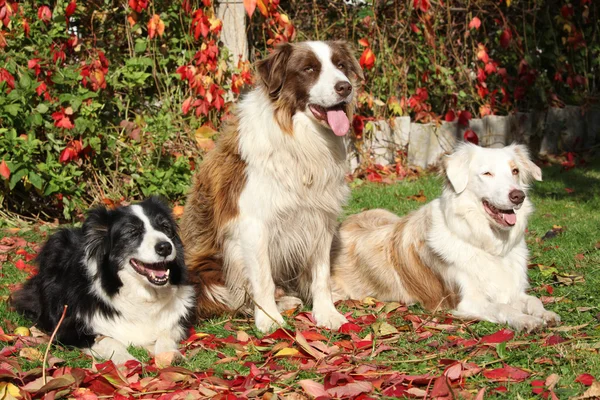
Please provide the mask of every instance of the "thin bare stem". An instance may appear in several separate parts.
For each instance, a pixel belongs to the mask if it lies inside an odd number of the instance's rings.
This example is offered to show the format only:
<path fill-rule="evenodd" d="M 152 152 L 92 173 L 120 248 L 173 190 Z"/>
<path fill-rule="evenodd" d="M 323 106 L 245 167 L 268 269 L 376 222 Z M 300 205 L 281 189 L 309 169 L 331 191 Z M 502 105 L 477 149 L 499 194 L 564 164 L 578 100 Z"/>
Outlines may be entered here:
<path fill-rule="evenodd" d="M 44 354 L 42 368 L 42 376 L 43 384 L 45 385 L 47 384 L 46 369 L 46 365 L 49 352 L 50 348 L 55 337 L 66 315 L 68 305 L 64 305 L 63 311 L 61 317 L 58 322 L 50 338 L 46 349 Z"/>

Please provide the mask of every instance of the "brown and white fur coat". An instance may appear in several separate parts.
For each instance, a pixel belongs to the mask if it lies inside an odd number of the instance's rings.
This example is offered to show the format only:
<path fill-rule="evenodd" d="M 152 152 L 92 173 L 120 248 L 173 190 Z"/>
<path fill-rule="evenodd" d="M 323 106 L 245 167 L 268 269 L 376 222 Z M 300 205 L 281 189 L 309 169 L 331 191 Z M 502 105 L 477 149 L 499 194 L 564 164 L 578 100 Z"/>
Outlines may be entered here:
<path fill-rule="evenodd" d="M 541 170 L 530 161 L 525 146 L 514 145 L 499 149 L 486 149 L 470 144 L 463 144 L 444 160 L 447 181 L 441 197 L 402 218 L 382 209 L 366 211 L 349 217 L 342 225 L 334 245 L 332 264 L 334 299 L 375 297 L 383 301 L 400 301 L 408 304 L 419 303 L 431 310 L 439 308 L 451 309 L 458 316 L 508 324 L 517 329 L 531 330 L 561 321 L 557 314 L 545 310 L 540 300 L 525 293 L 528 286 L 527 270 L 528 252 L 524 237 L 528 217 L 534 209 L 526 195 L 530 179 L 541 180 Z"/>
<path fill-rule="evenodd" d="M 279 45 L 269 57 L 258 63 L 259 84 L 239 102 L 232 123 L 224 131 L 215 149 L 209 153 L 201 165 L 188 198 L 182 223 L 182 232 L 190 278 L 198 286 L 198 316 L 206 316 L 230 310 L 237 310 L 253 306 L 256 326 L 263 333 L 284 322 L 276 303 L 276 285 L 312 304 L 314 317 L 318 325 L 336 329 L 347 320 L 335 309 L 330 290 L 330 250 L 337 219 L 350 191 L 345 183 L 346 159 L 344 136 L 348 132 L 358 78 L 362 78 L 361 68 L 344 42 L 306 42 Z M 296 303 L 292 296 L 280 298 L 280 309 Z"/>

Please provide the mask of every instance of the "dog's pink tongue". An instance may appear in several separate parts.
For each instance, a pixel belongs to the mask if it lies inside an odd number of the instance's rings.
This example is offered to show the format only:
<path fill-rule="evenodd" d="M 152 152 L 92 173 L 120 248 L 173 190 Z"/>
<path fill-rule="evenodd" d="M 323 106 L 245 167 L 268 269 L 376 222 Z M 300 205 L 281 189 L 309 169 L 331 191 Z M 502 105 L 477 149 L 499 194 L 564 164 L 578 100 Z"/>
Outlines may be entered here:
<path fill-rule="evenodd" d="M 335 135 L 339 136 L 343 136 L 349 131 L 350 125 L 348 118 L 344 110 L 328 110 L 327 113 L 327 120 L 329 125 L 333 131 Z"/>
<path fill-rule="evenodd" d="M 504 220 L 508 225 L 512 226 L 516 224 L 517 217 L 515 213 L 510 213 L 512 214 L 503 214 Z"/>
<path fill-rule="evenodd" d="M 154 271 L 153 271 L 155 276 L 157 277 L 161 277 L 161 278 L 165 276 L 166 274 L 166 270 L 156 270 Z"/>

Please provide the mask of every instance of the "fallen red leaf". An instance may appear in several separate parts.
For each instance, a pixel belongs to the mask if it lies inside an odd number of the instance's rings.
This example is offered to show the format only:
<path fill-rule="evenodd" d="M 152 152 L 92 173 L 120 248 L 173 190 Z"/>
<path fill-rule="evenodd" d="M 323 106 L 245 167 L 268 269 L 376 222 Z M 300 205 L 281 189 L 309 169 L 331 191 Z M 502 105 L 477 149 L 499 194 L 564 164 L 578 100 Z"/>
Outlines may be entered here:
<path fill-rule="evenodd" d="M 307 394 L 316 398 L 330 398 L 330 396 L 325 390 L 323 384 L 314 381 L 309 379 L 305 379 L 298 382 Z"/>
<path fill-rule="evenodd" d="M 586 386 L 591 386 L 595 379 L 592 375 L 586 373 L 584 374 L 580 374 L 575 380 L 575 382 L 581 383 Z"/>
<path fill-rule="evenodd" d="M 482 373 L 487 378 L 492 381 L 499 382 L 521 382 L 531 375 L 529 373 L 519 368 L 514 367 L 507 365 L 503 367 L 492 370 L 487 370 Z"/>
<path fill-rule="evenodd" d="M 359 325 L 352 323 L 349 322 L 344 324 L 339 328 L 339 332 L 342 333 L 348 334 L 351 332 L 358 332 L 362 331 L 362 329 Z"/>
<path fill-rule="evenodd" d="M 25 263 L 23 259 L 20 259 L 15 262 L 15 267 L 20 270 L 26 272 L 30 275 L 34 275 L 37 273 L 37 269 L 33 266 Z"/>
<path fill-rule="evenodd" d="M 365 381 L 355 381 L 342 386 L 333 387 L 326 390 L 327 393 L 335 397 L 341 398 L 358 396 L 359 394 L 372 392 L 373 386 L 371 382 Z"/>
<path fill-rule="evenodd" d="M 503 328 L 495 333 L 490 335 L 485 336 L 481 338 L 481 342 L 487 344 L 494 344 L 506 342 L 512 340 L 514 336 L 514 332 L 509 329 Z"/>
<path fill-rule="evenodd" d="M 567 340 L 563 338 L 559 335 L 555 334 L 556 335 L 552 335 L 546 338 L 544 345 L 549 346 L 551 346 L 559 344 Z"/>

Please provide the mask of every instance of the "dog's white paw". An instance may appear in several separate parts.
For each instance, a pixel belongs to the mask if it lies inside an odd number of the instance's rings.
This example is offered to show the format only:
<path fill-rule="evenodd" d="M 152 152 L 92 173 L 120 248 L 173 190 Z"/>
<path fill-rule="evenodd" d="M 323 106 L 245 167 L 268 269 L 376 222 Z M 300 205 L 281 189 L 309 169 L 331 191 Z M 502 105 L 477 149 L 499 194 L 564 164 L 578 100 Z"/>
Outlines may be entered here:
<path fill-rule="evenodd" d="M 181 362 L 186 358 L 178 351 L 165 351 L 155 355 L 155 364 L 160 368 L 165 368 L 169 366 Z"/>
<path fill-rule="evenodd" d="M 110 360 L 116 365 L 120 365 L 124 364 L 129 361 L 133 360 L 139 362 L 139 360 L 127 352 L 123 352 L 119 351 L 120 352 L 116 352 L 111 355 Z"/>
<path fill-rule="evenodd" d="M 331 330 L 337 330 L 344 324 L 349 321 L 341 314 L 335 310 L 330 311 L 318 310 L 313 310 L 313 315 L 315 319 L 317 326 L 327 328 Z"/>
<path fill-rule="evenodd" d="M 258 330 L 263 333 L 267 333 L 277 328 L 278 324 L 284 325 L 285 321 L 279 312 L 272 313 L 270 318 L 266 313 L 259 309 L 255 309 L 255 324 Z M 275 319 L 275 321 L 272 320 Z"/>
<path fill-rule="evenodd" d="M 545 326 L 545 321 L 541 318 L 533 316 L 527 315 L 515 317 L 510 321 L 510 325 L 514 328 L 519 331 L 523 330 L 529 333 L 542 327 Z"/>
<path fill-rule="evenodd" d="M 554 326 L 558 325 L 561 321 L 561 319 L 559 315 L 551 311 L 544 310 L 544 311 L 539 317 L 549 326 Z"/>

